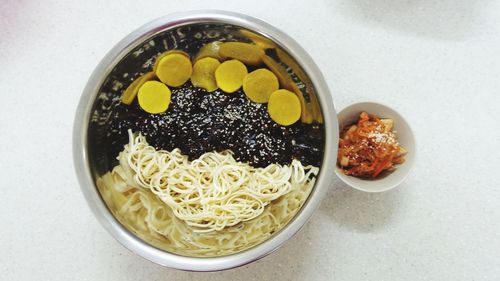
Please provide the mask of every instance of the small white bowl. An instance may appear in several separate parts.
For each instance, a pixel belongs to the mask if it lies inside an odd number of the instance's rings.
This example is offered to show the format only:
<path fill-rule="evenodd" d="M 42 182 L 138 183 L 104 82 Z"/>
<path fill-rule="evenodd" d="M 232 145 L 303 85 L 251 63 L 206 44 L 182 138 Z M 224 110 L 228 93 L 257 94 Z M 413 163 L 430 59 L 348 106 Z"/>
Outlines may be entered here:
<path fill-rule="evenodd" d="M 390 118 L 394 120 L 394 129 L 399 144 L 408 151 L 404 163 L 397 165 L 394 171 L 384 176 L 373 179 L 363 179 L 346 175 L 337 167 L 335 171 L 337 176 L 346 184 L 356 189 L 367 192 L 380 192 L 387 191 L 394 188 L 403 182 L 407 177 L 414 163 L 415 155 L 416 151 L 415 138 L 410 127 L 403 117 L 399 113 L 387 106 L 373 102 L 363 102 L 350 105 L 340 111 L 338 115 L 338 119 L 340 131 L 346 126 L 356 123 L 360 113 L 364 111 L 370 114 L 376 115 L 380 118 Z"/>

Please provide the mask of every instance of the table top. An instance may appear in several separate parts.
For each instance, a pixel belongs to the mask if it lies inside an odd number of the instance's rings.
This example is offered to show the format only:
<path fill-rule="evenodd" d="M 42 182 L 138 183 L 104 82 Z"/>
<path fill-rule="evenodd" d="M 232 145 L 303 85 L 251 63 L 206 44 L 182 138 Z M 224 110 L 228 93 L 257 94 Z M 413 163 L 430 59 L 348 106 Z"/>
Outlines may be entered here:
<path fill-rule="evenodd" d="M 149 1 L 139 6 L 138 1 L 83 1 L 27 1 L 5 0 L 0 2 L 0 156 L 1 193 L 0 200 L 0 250 L 0 275 L 2 280 L 190 280 L 197 278 L 208 280 L 497 280 L 500 275 L 500 182 L 498 177 L 500 136 L 496 113 L 500 105 L 500 2 L 491 0 L 475 1 L 462 0 L 420 1 L 363 0 L 283 1 Z M 336 179 L 321 206 L 303 230 L 276 252 L 257 262 L 229 271 L 214 273 L 190 273 L 161 267 L 133 254 L 116 242 L 97 222 L 81 194 L 73 168 L 71 145 L 74 114 L 82 90 L 91 72 L 108 50 L 122 38 L 143 23 L 173 11 L 213 8 L 236 11 L 260 18 L 286 32 L 307 50 L 323 72 L 332 93 L 337 109 L 358 101 L 378 101 L 391 106 L 403 114 L 413 128 L 417 138 L 418 152 L 415 168 L 406 182 L 393 191 L 377 194 L 369 194 L 353 190 Z"/>

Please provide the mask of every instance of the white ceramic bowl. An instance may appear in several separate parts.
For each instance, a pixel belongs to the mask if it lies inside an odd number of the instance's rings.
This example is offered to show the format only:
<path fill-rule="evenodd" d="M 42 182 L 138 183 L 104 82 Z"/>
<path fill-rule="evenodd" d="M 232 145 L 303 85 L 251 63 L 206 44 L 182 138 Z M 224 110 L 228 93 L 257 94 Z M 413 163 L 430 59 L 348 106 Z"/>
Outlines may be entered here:
<path fill-rule="evenodd" d="M 394 120 L 394 130 L 401 146 L 408 150 L 404 163 L 396 166 L 394 171 L 385 176 L 373 179 L 361 179 L 356 177 L 345 175 L 337 166 L 336 172 L 337 176 L 346 184 L 356 189 L 367 192 L 383 192 L 394 188 L 402 183 L 407 177 L 414 163 L 416 151 L 415 137 L 409 125 L 401 115 L 393 109 L 383 104 L 372 102 L 362 102 L 350 105 L 341 110 L 338 115 L 339 128 L 341 131 L 344 126 L 353 124 L 358 120 L 359 114 L 363 111 L 376 115 L 381 118 L 390 118 Z"/>

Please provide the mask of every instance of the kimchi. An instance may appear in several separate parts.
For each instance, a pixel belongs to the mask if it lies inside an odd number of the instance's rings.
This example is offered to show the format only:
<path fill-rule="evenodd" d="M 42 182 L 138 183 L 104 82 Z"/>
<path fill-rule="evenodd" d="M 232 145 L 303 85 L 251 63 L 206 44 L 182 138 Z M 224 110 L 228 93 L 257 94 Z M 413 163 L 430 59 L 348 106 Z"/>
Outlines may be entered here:
<path fill-rule="evenodd" d="M 390 171 L 395 169 L 395 165 L 403 163 L 407 152 L 398 142 L 394 130 L 393 132 L 394 123 L 392 119 L 381 119 L 374 115 L 370 115 L 365 112 L 361 112 L 357 123 L 344 127 L 340 134 L 337 164 L 339 168 L 344 174 L 362 178 L 375 178 L 380 175 L 385 171 Z"/>

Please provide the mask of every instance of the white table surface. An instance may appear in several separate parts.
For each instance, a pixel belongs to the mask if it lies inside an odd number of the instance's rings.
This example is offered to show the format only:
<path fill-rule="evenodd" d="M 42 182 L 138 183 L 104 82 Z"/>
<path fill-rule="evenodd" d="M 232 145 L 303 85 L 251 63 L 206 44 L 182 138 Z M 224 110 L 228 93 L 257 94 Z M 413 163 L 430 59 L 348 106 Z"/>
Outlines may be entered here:
<path fill-rule="evenodd" d="M 138 1 L 69 1 L 1 0 L 0 5 L 0 256 L 0 280 L 335 280 L 500 280 L 500 132 L 500 2 L 493 0 L 406 0 L 240 1 L 150 1 L 142 5 Z M 91 72 L 108 50 L 124 36 L 147 21 L 171 12 L 201 8 L 217 8 L 242 12 L 262 19 L 285 31 L 309 52 L 325 75 L 338 109 L 354 102 L 370 100 L 380 101 L 396 108 L 407 118 L 416 133 L 418 150 L 416 166 L 408 180 L 396 190 L 380 194 L 370 194 L 354 191 L 336 180 L 319 209 L 305 228 L 278 251 L 255 263 L 229 271 L 214 273 L 189 273 L 161 267 L 133 254 L 119 244 L 98 224 L 81 194 L 73 168 L 71 145 L 72 125 L 76 106 L 83 88 Z"/>

